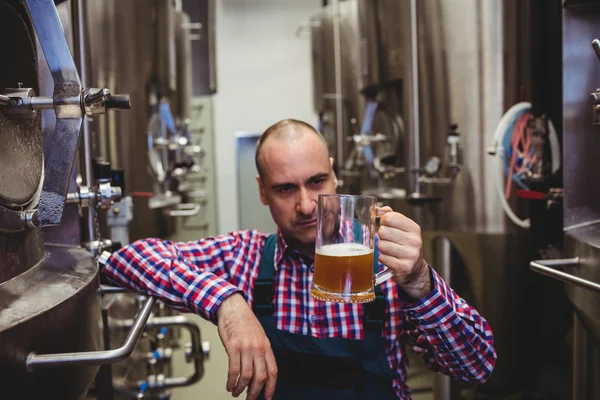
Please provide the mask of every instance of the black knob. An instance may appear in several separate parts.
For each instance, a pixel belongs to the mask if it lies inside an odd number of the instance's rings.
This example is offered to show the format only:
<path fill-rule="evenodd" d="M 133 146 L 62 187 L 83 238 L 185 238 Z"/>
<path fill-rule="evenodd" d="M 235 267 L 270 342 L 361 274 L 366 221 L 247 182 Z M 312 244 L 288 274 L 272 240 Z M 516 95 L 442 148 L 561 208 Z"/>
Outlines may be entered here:
<path fill-rule="evenodd" d="M 457 133 L 458 125 L 459 124 L 454 123 L 449 125 L 449 131 L 448 135 L 459 135 L 458 131 Z"/>
<path fill-rule="evenodd" d="M 112 176 L 112 171 L 110 163 L 99 157 L 93 159 L 92 165 L 93 171 L 93 176 L 95 180 L 102 181 L 109 181 Z"/>
<path fill-rule="evenodd" d="M 120 169 L 115 169 L 111 171 L 111 178 L 112 186 L 116 186 L 121 188 L 121 192 L 125 195 L 125 181 L 124 170 Z"/>
<path fill-rule="evenodd" d="M 131 96 L 127 95 L 111 94 L 109 98 L 105 101 L 105 105 L 107 109 L 115 109 L 128 110 L 131 108 L 130 97 Z"/>
<path fill-rule="evenodd" d="M 185 161 L 177 162 L 174 164 L 175 168 L 190 169 L 195 165 L 193 164 L 195 164 L 193 160 L 187 160 Z"/>
<path fill-rule="evenodd" d="M 110 248 L 105 250 L 112 252 L 110 253 L 113 253 L 117 251 L 123 247 L 122 243 L 118 241 L 113 241 L 111 244 Z"/>

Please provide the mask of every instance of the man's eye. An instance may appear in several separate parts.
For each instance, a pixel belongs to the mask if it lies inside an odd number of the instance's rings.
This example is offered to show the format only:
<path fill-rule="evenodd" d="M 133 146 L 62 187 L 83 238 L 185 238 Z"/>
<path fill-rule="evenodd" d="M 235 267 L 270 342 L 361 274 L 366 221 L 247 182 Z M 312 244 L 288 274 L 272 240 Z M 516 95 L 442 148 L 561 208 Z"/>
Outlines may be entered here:
<path fill-rule="evenodd" d="M 291 193 L 293 189 L 292 187 L 281 187 L 277 189 L 277 192 L 282 194 Z"/>
<path fill-rule="evenodd" d="M 313 186 L 318 186 L 322 185 L 325 181 L 325 179 L 323 178 L 319 178 L 319 179 L 312 180 L 310 184 Z"/>

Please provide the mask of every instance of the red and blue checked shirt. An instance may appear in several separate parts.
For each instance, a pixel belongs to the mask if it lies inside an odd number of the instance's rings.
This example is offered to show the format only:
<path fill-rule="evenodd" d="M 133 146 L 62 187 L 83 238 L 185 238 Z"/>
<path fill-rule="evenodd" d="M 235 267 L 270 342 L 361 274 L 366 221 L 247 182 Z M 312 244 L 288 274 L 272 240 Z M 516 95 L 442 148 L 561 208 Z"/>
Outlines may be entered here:
<path fill-rule="evenodd" d="M 262 249 L 268 235 L 255 230 L 247 230 L 191 242 L 178 243 L 156 239 L 140 240 L 114 253 L 107 262 L 104 272 L 109 279 L 127 288 L 158 297 L 169 306 L 184 312 L 191 311 L 214 322 L 217 309 L 229 295 L 242 291 L 251 307 L 253 302 L 253 286 L 258 274 Z M 386 320 L 383 331 L 387 344 L 387 356 L 394 375 L 394 387 L 399 399 L 410 399 L 410 391 L 406 384 L 407 370 L 406 344 L 424 357 L 428 366 L 434 370 L 453 376 L 465 382 L 481 382 L 487 380 L 494 366 L 496 357 L 491 330 L 487 322 L 446 284 L 431 267 L 433 290 L 418 302 L 409 303 L 403 300 L 396 284 L 391 279 L 381 285 L 387 300 Z M 339 337 L 349 339 L 363 339 L 364 335 L 362 304 L 344 304 L 318 301 L 309 296 L 313 273 L 313 260 L 288 248 L 280 232 L 275 252 L 274 319 L 278 329 L 319 338 Z"/>

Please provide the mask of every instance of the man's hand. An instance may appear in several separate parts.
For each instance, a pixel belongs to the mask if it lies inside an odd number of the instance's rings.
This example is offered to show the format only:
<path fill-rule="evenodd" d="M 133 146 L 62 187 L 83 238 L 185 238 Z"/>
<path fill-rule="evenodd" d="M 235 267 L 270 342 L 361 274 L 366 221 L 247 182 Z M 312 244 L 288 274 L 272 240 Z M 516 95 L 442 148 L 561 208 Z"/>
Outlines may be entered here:
<path fill-rule="evenodd" d="M 232 393 L 233 397 L 238 397 L 249 384 L 247 399 L 252 400 L 256 399 L 265 385 L 265 400 L 271 400 L 275 390 L 277 374 L 277 365 L 268 339 L 262 327 L 243 297 L 239 294 L 233 294 L 222 303 L 217 311 L 218 327 L 219 334 L 229 358 L 229 368 L 227 384 L 227 391 Z"/>
<path fill-rule="evenodd" d="M 402 214 L 395 212 L 389 207 L 384 207 L 377 210 L 378 215 L 381 215 L 380 226 L 378 233 L 380 241 L 378 247 L 380 252 L 379 261 L 394 272 L 393 280 L 413 299 L 417 300 L 427 295 L 431 290 L 431 280 L 428 265 L 423 259 L 421 230 L 419 225 Z"/>

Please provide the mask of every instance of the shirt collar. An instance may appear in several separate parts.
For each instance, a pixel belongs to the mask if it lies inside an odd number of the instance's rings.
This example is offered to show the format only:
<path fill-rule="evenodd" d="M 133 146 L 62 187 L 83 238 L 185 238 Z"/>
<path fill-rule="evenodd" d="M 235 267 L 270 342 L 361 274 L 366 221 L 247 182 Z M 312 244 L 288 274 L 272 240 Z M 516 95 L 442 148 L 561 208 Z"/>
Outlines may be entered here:
<path fill-rule="evenodd" d="M 305 263 L 308 261 L 305 256 L 289 248 L 289 246 L 285 240 L 283 236 L 280 228 L 278 228 L 277 235 L 277 244 L 275 250 L 274 258 L 275 270 L 277 271 L 282 260 L 285 254 L 288 250 L 298 259 L 300 259 Z M 309 264 L 312 262 L 308 262 Z"/>
<path fill-rule="evenodd" d="M 280 262 L 283 257 L 284 254 L 288 247 L 288 246 L 284 239 L 280 228 L 278 226 L 277 235 L 277 245 L 275 251 L 275 255 L 274 259 L 275 263 L 275 270 L 277 270 Z"/>

